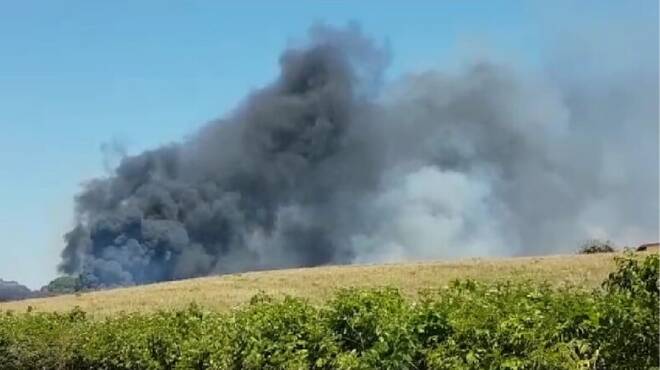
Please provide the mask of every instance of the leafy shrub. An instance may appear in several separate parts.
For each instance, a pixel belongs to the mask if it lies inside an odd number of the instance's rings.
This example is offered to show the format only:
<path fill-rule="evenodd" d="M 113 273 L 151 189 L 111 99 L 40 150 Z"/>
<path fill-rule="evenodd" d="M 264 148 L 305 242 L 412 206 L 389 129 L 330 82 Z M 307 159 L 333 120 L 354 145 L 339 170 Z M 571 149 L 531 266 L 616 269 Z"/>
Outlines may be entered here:
<path fill-rule="evenodd" d="M 632 253 L 628 253 L 625 257 L 619 257 L 615 258 L 617 269 L 609 275 L 607 279 L 603 284 L 606 289 L 611 293 L 616 292 L 626 293 L 630 295 L 640 295 L 657 303 L 657 299 L 660 291 L 660 256 L 656 255 L 649 255 L 644 260 L 636 259 Z"/>
<path fill-rule="evenodd" d="M 338 367 L 349 367 L 342 362 L 351 363 L 350 368 L 356 367 L 375 368 L 395 368 L 402 369 L 414 367 L 413 358 L 418 345 L 410 318 L 413 316 L 413 310 L 396 289 L 385 289 L 368 291 L 360 290 L 342 290 L 330 301 L 327 316 L 327 324 L 336 336 L 336 340 L 341 350 L 349 358 L 340 358 Z"/>
<path fill-rule="evenodd" d="M 331 363 L 336 350 L 333 334 L 329 329 L 319 318 L 318 310 L 301 300 L 293 298 L 286 298 L 281 302 L 274 302 L 264 296 L 265 299 L 253 299 L 250 305 L 243 310 L 236 313 L 230 322 L 232 329 L 231 351 L 232 367 L 244 369 L 270 369 L 293 368 L 297 369 L 322 368 L 327 368 Z"/>
<path fill-rule="evenodd" d="M 341 290 L 323 306 L 317 307 L 295 297 L 277 300 L 262 294 L 254 297 L 250 303 L 227 314 L 206 311 L 193 304 L 188 309 L 150 314 L 126 313 L 97 321 L 78 309 L 65 313 L 7 313 L 0 315 L 0 369 L 379 369 L 639 369 L 658 368 L 659 293 L 658 288 L 658 255 L 648 256 L 643 260 L 630 254 L 616 260 L 617 268 L 597 291 L 589 291 L 572 288 L 557 289 L 529 282 L 485 284 L 470 281 L 458 281 L 445 288 L 424 291 L 415 301 L 404 298 L 396 289 L 359 290 L 353 289 Z"/>
<path fill-rule="evenodd" d="M 596 239 L 591 239 L 593 240 L 588 240 L 582 243 L 578 250 L 578 254 L 586 254 L 607 253 L 611 253 L 617 251 L 614 245 L 610 240 L 604 241 Z"/>
<path fill-rule="evenodd" d="M 600 304 L 601 315 L 598 336 L 600 340 L 602 366 L 611 363 L 620 364 L 619 369 L 637 369 L 658 367 L 658 355 L 660 351 L 658 335 L 660 328 L 659 274 L 660 260 L 658 255 L 647 256 L 644 260 L 637 259 L 630 254 L 623 258 L 616 258 L 617 269 L 607 279 L 603 284 L 607 292 Z"/>
<path fill-rule="evenodd" d="M 432 369 L 480 369 L 487 368 L 510 369 L 542 369 L 577 368 L 592 361 L 593 352 L 584 346 L 580 351 L 574 351 L 575 346 L 588 341 L 592 328 L 589 322 L 593 314 L 593 295 L 587 292 L 573 291 L 554 291 L 546 286 L 536 286 L 529 283 L 513 284 L 482 285 L 469 282 L 456 282 L 452 288 L 440 293 L 440 297 L 436 301 L 436 312 L 444 312 L 453 330 L 453 334 L 428 353 L 427 360 Z M 455 310 L 462 306 L 464 310 Z"/>
<path fill-rule="evenodd" d="M 61 276 L 54 279 L 47 285 L 41 290 L 53 294 L 68 294 L 77 292 L 81 290 L 82 288 L 81 282 L 78 276 Z"/>

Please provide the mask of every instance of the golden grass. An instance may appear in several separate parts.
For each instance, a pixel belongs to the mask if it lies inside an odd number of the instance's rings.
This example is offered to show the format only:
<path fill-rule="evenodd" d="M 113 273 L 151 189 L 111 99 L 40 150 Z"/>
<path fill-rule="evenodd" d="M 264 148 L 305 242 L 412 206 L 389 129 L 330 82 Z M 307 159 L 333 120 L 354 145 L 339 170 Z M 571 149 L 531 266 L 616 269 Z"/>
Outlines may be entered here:
<path fill-rule="evenodd" d="M 393 286 L 402 290 L 405 294 L 414 295 L 421 289 L 443 287 L 453 280 L 470 278 L 480 281 L 512 281 L 529 280 L 549 283 L 556 286 L 569 285 L 590 288 L 598 286 L 614 268 L 613 254 L 594 254 L 496 259 L 476 259 L 447 262 L 404 263 L 398 264 L 333 266 L 256 272 L 200 278 L 79 294 L 1 303 L 0 311 L 9 310 L 23 312 L 30 306 L 37 311 L 67 311 L 77 306 L 97 317 L 107 316 L 122 311 L 131 312 L 136 311 L 147 312 L 185 307 L 193 301 L 206 308 L 223 311 L 244 303 L 260 291 L 277 296 L 288 295 L 307 298 L 314 303 L 320 303 L 339 287 L 370 287 Z"/>

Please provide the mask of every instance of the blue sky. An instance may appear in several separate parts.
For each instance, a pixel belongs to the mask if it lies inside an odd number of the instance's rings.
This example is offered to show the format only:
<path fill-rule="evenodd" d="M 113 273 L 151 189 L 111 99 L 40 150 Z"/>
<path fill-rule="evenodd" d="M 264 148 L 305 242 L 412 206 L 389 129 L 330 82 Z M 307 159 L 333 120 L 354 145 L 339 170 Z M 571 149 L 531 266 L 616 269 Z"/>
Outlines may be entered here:
<path fill-rule="evenodd" d="M 248 92 L 276 77 L 278 55 L 291 41 L 302 40 L 308 27 L 316 21 L 342 25 L 352 20 L 359 22 L 365 32 L 390 45 L 394 57 L 387 77 L 395 77 L 404 72 L 436 67 L 449 67 L 463 56 L 488 55 L 532 69 L 545 69 L 548 56 L 572 38 L 574 30 L 606 29 L 625 32 L 625 24 L 640 24 L 657 33 L 658 9 L 657 1 L 586 1 L 564 2 L 498 1 L 440 1 L 417 2 L 415 7 L 378 1 L 340 2 L 281 1 L 276 3 L 241 1 L 239 5 L 228 5 L 215 1 L 123 1 L 101 2 L 77 1 L 24 1 L 0 3 L 0 212 L 0 278 L 18 280 L 34 288 L 44 284 L 55 275 L 59 252 L 63 246 L 62 235 L 73 224 L 73 198 L 84 180 L 104 173 L 102 143 L 119 142 L 131 153 L 182 138 L 208 120 L 225 114 Z"/>

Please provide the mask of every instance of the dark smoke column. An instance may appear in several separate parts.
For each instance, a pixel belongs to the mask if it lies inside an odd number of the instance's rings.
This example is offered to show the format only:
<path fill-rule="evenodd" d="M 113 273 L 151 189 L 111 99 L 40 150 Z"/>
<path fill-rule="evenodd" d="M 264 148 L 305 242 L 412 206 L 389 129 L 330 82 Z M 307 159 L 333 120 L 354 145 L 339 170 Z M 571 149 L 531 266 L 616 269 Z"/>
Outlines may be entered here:
<path fill-rule="evenodd" d="M 366 91 L 377 81 L 381 67 L 385 65 L 385 53 L 375 47 L 354 28 L 342 31 L 316 26 L 311 32 L 311 43 L 304 47 L 287 50 L 280 58 L 281 75 L 274 83 L 249 96 L 234 115 L 207 125 L 191 140 L 124 158 L 112 176 L 92 180 L 76 198 L 77 226 L 65 236 L 67 244 L 62 254 L 61 272 L 80 275 L 88 287 L 137 284 L 224 272 L 292 266 L 306 266 L 349 261 L 352 253 L 328 231 L 338 229 L 340 221 L 326 220 L 345 195 L 370 185 L 369 173 L 356 176 L 354 167 L 344 165 L 340 153 L 355 145 L 348 136 L 349 128 L 361 111 L 367 109 Z"/>
<path fill-rule="evenodd" d="M 188 140 L 124 158 L 111 176 L 90 181 L 76 199 L 77 226 L 67 234 L 60 271 L 81 276 L 84 287 L 134 284 L 248 270 L 360 262 L 378 262 L 478 256 L 531 255 L 573 251 L 580 240 L 596 237 L 632 243 L 658 239 L 658 163 L 657 68 L 630 71 L 613 80 L 607 76 L 572 87 L 559 80 L 528 78 L 504 66 L 478 61 L 453 74 L 431 71 L 404 76 L 381 89 L 381 76 L 390 54 L 363 36 L 355 26 L 340 30 L 321 26 L 312 28 L 309 44 L 284 51 L 280 59 L 281 73 L 273 83 L 249 95 L 231 115 L 208 124 Z M 622 137 L 635 146 L 619 145 Z"/>

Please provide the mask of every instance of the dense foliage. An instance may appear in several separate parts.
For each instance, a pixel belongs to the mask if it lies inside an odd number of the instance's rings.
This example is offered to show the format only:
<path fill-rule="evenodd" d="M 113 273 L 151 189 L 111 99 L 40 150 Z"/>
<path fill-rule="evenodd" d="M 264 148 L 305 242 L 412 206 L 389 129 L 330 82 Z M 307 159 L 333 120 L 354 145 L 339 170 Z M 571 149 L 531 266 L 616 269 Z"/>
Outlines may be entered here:
<path fill-rule="evenodd" d="M 259 294 L 248 304 L 230 313 L 208 312 L 192 304 L 187 310 L 152 314 L 127 313 L 102 320 L 91 319 L 78 309 L 65 314 L 45 313 L 3 313 L 0 318 L 0 368 L 5 369 L 305 369 L 637 369 L 658 368 L 658 311 L 658 256 L 648 256 L 644 260 L 629 256 L 617 260 L 618 268 L 596 292 L 570 288 L 554 289 L 549 286 L 527 283 L 482 284 L 471 281 L 456 282 L 450 287 L 423 292 L 417 301 L 406 299 L 395 289 L 340 291 L 321 308 L 295 298 L 275 299 Z"/>
<path fill-rule="evenodd" d="M 588 240 L 582 243 L 579 248 L 578 251 L 579 254 L 584 254 L 607 253 L 611 253 L 617 251 L 614 245 L 611 241 L 607 240 L 606 241 L 595 239 L 591 239 L 593 240 Z"/>
<path fill-rule="evenodd" d="M 73 276 L 61 276 L 54 279 L 46 286 L 41 289 L 48 293 L 53 294 L 65 294 L 74 293 L 82 290 L 82 284 L 79 277 Z"/>

